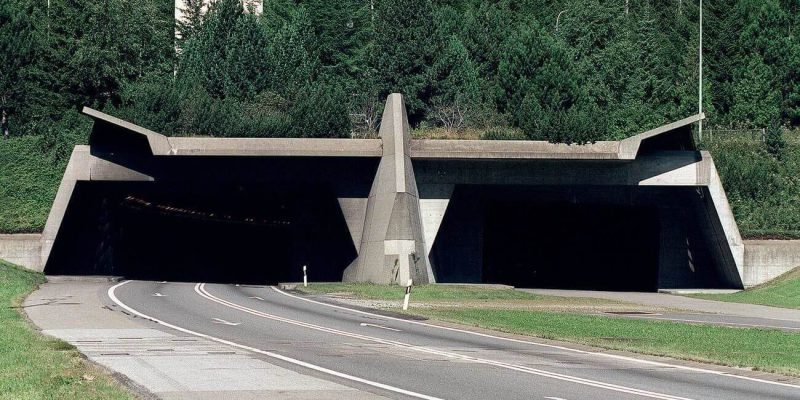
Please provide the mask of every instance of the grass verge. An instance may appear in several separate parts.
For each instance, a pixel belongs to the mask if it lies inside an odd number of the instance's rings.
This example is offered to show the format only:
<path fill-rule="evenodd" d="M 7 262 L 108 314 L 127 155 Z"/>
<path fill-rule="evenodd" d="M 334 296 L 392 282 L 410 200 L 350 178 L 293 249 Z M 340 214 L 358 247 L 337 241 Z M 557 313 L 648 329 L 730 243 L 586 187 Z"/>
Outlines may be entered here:
<path fill-rule="evenodd" d="M 62 341 L 44 336 L 34 331 L 20 313 L 20 305 L 24 296 L 36 288 L 44 279 L 42 274 L 28 271 L 0 260 L 0 343 L 0 399 L 24 400 L 29 399 L 132 399 L 136 398 L 101 370 L 85 361 L 74 347 Z"/>
<path fill-rule="evenodd" d="M 423 301 L 438 300 L 536 300 L 543 297 L 533 294 L 510 289 L 468 285 L 422 285 L 413 287 L 414 299 Z M 378 300 L 397 300 L 399 295 L 402 300 L 403 289 L 396 285 L 381 285 L 366 283 L 321 283 L 317 284 L 311 284 L 306 288 L 299 288 L 306 292 L 320 294 L 329 294 L 333 293 L 354 295 L 360 298 Z"/>
<path fill-rule="evenodd" d="M 431 285 L 414 289 L 410 314 L 506 332 L 618 350 L 738 367 L 746 367 L 764 371 L 800 376 L 800 334 L 775 330 L 721 327 L 661 321 L 649 321 L 608 316 L 536 310 L 536 303 L 549 301 L 548 296 L 540 296 L 509 290 L 465 286 Z M 298 288 L 311 293 L 327 293 L 363 299 L 402 300 L 402 291 L 396 286 L 387 286 L 363 284 L 313 284 L 306 288 Z M 516 302 L 531 302 L 529 309 L 509 309 L 503 308 L 511 295 Z M 454 299 L 464 302 L 465 306 L 451 306 Z M 475 303 L 475 296 L 480 296 L 483 300 Z"/>
<path fill-rule="evenodd" d="M 690 295 L 693 297 L 711 300 L 744 303 L 755 304 L 786 308 L 800 309 L 800 266 L 791 271 L 769 282 L 740 292 L 729 294 L 702 294 Z"/>

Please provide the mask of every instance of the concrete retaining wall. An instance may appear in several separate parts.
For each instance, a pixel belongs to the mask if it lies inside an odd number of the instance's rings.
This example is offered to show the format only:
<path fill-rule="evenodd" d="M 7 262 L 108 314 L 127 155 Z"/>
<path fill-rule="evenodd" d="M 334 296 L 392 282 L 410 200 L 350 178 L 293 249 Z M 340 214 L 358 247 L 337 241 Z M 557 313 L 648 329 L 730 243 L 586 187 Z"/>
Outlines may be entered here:
<path fill-rule="evenodd" d="M 41 234 L 0 234 L 0 258 L 11 263 L 36 271 L 41 271 L 42 268 L 40 260 L 41 244 Z"/>
<path fill-rule="evenodd" d="M 744 284 L 746 288 L 764 283 L 796 267 L 800 266 L 800 240 L 745 240 L 744 265 Z"/>

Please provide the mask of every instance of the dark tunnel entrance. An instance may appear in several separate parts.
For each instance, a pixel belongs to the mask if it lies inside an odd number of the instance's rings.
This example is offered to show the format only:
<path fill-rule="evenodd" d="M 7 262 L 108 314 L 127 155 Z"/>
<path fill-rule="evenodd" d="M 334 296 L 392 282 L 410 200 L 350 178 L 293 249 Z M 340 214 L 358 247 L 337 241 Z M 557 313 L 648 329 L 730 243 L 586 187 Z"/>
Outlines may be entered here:
<path fill-rule="evenodd" d="M 656 213 L 651 209 L 597 204 L 571 204 L 567 203 L 531 204 L 512 202 L 492 202 L 487 208 L 485 226 L 483 276 L 484 282 L 509 284 L 520 287 L 579 289 L 652 291 L 657 289 L 658 273 L 658 221 Z"/>
<path fill-rule="evenodd" d="M 691 188 L 612 186 L 523 186 L 457 185 L 454 190 L 430 253 L 430 259 L 438 283 L 498 283 L 524 287 L 627 291 L 653 291 L 663 288 L 735 288 L 737 283 L 727 279 L 715 247 L 711 243 L 714 222 L 710 220 L 704 204 L 708 199 L 702 192 Z"/>
<path fill-rule="evenodd" d="M 253 184 L 129 183 L 78 183 L 45 271 L 49 274 L 122 276 L 130 279 L 268 284 L 302 279 L 302 266 L 307 264 L 314 281 L 341 281 L 342 272 L 357 255 L 335 196 L 323 187 L 288 187 L 284 185 L 277 189 Z"/>

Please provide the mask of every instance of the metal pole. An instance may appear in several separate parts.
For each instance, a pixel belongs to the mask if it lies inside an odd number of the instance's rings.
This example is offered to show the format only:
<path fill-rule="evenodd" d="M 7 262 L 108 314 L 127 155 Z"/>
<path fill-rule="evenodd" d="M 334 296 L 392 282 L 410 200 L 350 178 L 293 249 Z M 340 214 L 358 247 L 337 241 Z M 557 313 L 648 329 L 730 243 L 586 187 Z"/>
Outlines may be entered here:
<path fill-rule="evenodd" d="M 703 0 L 700 0 L 699 21 L 699 101 L 698 105 L 699 109 L 699 114 L 702 114 L 703 110 Z M 699 132 L 698 130 L 700 142 L 703 138 L 703 122 L 701 118 L 698 122 Z"/>

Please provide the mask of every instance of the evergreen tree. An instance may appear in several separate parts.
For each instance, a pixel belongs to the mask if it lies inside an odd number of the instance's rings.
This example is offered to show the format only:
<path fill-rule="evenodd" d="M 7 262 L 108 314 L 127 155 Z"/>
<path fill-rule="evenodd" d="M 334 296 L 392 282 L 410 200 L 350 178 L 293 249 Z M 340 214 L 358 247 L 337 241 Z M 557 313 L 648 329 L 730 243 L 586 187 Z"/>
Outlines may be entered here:
<path fill-rule="evenodd" d="M 746 64 L 736 70 L 733 77 L 732 96 L 732 105 L 729 118 L 744 127 L 761 127 L 768 126 L 774 120 L 780 116 L 780 107 L 781 101 L 779 91 L 775 89 L 773 85 L 775 80 L 771 67 L 766 65 L 756 54 L 746 58 Z"/>
<path fill-rule="evenodd" d="M 483 107 L 478 72 L 471 60 L 468 51 L 457 37 L 452 36 L 431 69 L 432 95 L 428 117 L 450 129 L 459 129 L 465 126 L 474 115 Z"/>
<path fill-rule="evenodd" d="M 210 1 L 206 0 L 184 0 L 185 7 L 180 10 L 183 16 L 182 19 L 175 21 L 176 27 L 176 35 L 178 39 L 175 45 L 179 48 L 182 48 L 184 43 L 193 37 L 202 26 L 204 11 Z"/>
<path fill-rule="evenodd" d="M 46 31 L 46 11 L 32 2 L 22 0 L 15 3 L 7 2 L 0 4 L 0 52 L 3 56 L 4 64 L 0 71 L 0 109 L 6 113 L 9 131 L 12 135 L 36 133 L 40 123 L 46 125 L 48 121 L 54 119 L 66 106 L 65 100 L 61 94 L 50 89 L 53 85 L 51 74 L 46 61 L 50 59 Z"/>
<path fill-rule="evenodd" d="M 372 61 L 381 90 L 380 96 L 384 97 L 391 92 L 403 93 L 410 120 L 414 123 L 420 121 L 424 116 L 425 107 L 430 99 L 429 67 L 432 63 L 439 41 L 434 36 L 434 31 L 432 23 L 433 7 L 430 0 L 399 0 L 395 1 L 381 1 L 377 3 L 375 21 L 375 47 Z"/>

